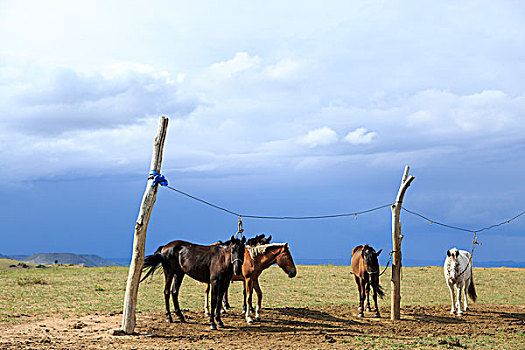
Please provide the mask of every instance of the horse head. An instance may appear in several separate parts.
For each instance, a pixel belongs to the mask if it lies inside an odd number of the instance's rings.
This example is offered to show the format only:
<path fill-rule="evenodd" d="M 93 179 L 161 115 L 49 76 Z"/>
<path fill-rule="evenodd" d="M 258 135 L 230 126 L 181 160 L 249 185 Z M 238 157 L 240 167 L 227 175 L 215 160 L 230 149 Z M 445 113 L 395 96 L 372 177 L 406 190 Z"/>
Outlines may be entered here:
<path fill-rule="evenodd" d="M 458 257 L 459 257 L 459 251 L 456 247 L 451 249 L 447 251 L 446 268 L 447 276 L 449 283 L 454 284 L 457 282 L 459 276 L 460 264 Z"/>
<path fill-rule="evenodd" d="M 377 253 L 374 248 L 367 245 L 363 245 L 362 252 L 361 251 L 362 257 L 365 263 L 366 271 L 370 274 L 379 273 L 379 266 L 378 257 L 382 251 L 382 249 L 380 249 Z"/>
<path fill-rule="evenodd" d="M 244 261 L 244 257 L 246 238 L 244 235 L 242 239 L 238 239 L 232 236 L 230 242 L 231 262 L 233 266 L 233 271 L 235 275 L 242 275 L 242 265 Z"/>
<path fill-rule="evenodd" d="M 280 250 L 276 258 L 276 262 L 279 267 L 291 278 L 295 277 L 297 273 L 297 271 L 291 254 L 287 243 L 285 243 Z"/>
<path fill-rule="evenodd" d="M 254 237 L 247 240 L 246 245 L 249 246 L 255 246 L 269 244 L 271 241 L 272 237 L 270 234 L 270 236 L 266 238 L 264 233 L 260 235 L 257 235 Z"/>

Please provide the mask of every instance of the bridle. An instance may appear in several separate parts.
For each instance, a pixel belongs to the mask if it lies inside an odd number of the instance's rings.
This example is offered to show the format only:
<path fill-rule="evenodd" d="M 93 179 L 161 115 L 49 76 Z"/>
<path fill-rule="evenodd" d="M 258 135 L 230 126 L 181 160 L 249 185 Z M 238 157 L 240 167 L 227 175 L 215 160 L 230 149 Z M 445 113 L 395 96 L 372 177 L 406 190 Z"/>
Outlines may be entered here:
<path fill-rule="evenodd" d="M 237 258 L 236 259 L 232 259 L 231 262 L 233 265 L 236 261 L 240 261 L 242 264 L 243 261 L 241 259 Z"/>

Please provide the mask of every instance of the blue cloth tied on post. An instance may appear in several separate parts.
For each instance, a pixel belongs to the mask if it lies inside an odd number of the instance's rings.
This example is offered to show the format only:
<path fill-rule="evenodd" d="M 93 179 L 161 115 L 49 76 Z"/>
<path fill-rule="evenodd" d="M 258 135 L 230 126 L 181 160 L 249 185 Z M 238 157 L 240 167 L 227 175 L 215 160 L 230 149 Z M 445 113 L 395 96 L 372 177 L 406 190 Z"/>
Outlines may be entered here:
<path fill-rule="evenodd" d="M 151 170 L 150 175 L 154 176 L 152 184 L 152 187 L 158 184 L 159 184 L 162 186 L 166 186 L 168 185 L 168 181 L 167 180 L 164 176 L 157 172 L 153 170 Z"/>

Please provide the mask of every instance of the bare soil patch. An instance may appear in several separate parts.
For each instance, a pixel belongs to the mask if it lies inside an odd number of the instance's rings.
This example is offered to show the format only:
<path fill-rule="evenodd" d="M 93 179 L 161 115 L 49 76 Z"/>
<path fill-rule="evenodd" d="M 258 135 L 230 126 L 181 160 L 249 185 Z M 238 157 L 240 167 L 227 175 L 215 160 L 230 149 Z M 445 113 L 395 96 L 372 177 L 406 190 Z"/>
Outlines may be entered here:
<path fill-rule="evenodd" d="M 407 306 L 402 308 L 402 321 L 394 322 L 389 320 L 389 309 L 381 307 L 382 319 L 373 319 L 373 312 L 365 313 L 365 318 L 356 318 L 357 309 L 353 305 L 263 309 L 263 320 L 248 326 L 238 308 L 230 310 L 223 318 L 226 328 L 213 331 L 209 329 L 208 319 L 200 312 L 190 310 L 184 312 L 188 323 L 165 323 L 163 313 L 143 313 L 137 315 L 136 335 L 114 336 L 107 331 L 120 327 L 121 314 L 93 315 L 66 318 L 37 318 L 26 316 L 16 324 L 0 324 L 0 349 L 271 349 L 298 348 L 302 349 L 349 348 L 436 348 L 496 348 L 506 344 L 506 348 L 525 348 L 525 306 L 478 305 L 474 304 L 466 315 L 462 317 L 448 315 L 449 306 Z"/>

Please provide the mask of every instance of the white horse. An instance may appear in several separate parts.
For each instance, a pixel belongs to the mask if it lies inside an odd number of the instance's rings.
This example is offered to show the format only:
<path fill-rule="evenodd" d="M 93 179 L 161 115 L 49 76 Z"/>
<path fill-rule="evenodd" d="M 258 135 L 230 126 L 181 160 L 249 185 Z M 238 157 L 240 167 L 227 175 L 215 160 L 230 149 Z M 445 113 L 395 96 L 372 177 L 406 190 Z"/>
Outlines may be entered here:
<path fill-rule="evenodd" d="M 464 297 L 464 310 L 468 311 L 468 301 L 467 294 L 474 301 L 476 301 L 477 297 L 473 280 L 472 269 L 472 263 L 471 254 L 464 250 L 458 250 L 457 248 L 453 248 L 447 251 L 447 257 L 444 264 L 444 275 L 451 294 L 452 304 L 450 314 L 453 315 L 457 307 L 457 316 L 463 316 L 463 311 L 461 307 L 461 295 L 463 289 Z"/>

